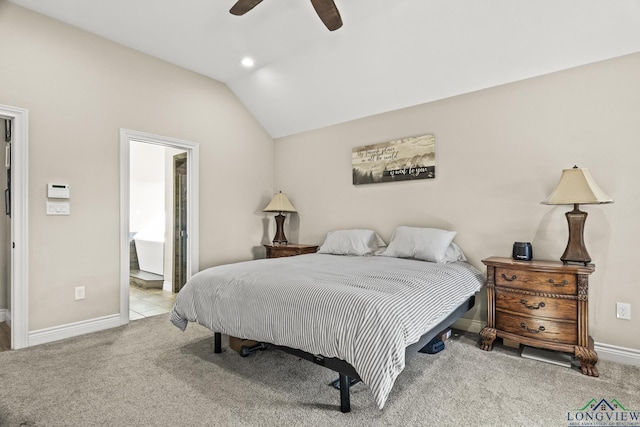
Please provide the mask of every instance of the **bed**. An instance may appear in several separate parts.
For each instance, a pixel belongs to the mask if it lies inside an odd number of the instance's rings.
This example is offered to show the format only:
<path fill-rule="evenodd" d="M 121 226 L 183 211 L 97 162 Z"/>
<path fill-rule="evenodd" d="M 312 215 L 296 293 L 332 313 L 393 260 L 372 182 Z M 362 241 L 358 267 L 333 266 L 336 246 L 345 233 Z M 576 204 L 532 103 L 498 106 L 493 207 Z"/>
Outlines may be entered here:
<path fill-rule="evenodd" d="M 397 228 L 388 247 L 374 232 L 361 249 L 356 245 L 362 238 L 354 238 L 355 232 L 350 229 L 346 245 L 344 235 L 337 239 L 340 245 L 332 247 L 330 234 L 316 254 L 241 262 L 206 269 L 193 276 L 178 294 L 171 316 L 172 323 L 183 331 L 191 321 L 201 324 L 215 333 L 215 351 L 219 353 L 221 334 L 267 343 L 337 371 L 340 375 L 341 411 L 350 411 L 348 390 L 350 378 L 362 380 L 370 389 L 377 406 L 382 409 L 397 377 L 405 367 L 405 351 L 408 346 L 428 340 L 460 317 L 472 306 L 475 294 L 483 285 L 483 274 L 454 254 L 448 259 L 433 257 L 435 262 L 426 261 L 414 250 L 409 257 L 394 244 L 394 237 L 399 236 Z M 444 255 L 451 247 L 451 236 L 444 250 L 436 253 Z"/>

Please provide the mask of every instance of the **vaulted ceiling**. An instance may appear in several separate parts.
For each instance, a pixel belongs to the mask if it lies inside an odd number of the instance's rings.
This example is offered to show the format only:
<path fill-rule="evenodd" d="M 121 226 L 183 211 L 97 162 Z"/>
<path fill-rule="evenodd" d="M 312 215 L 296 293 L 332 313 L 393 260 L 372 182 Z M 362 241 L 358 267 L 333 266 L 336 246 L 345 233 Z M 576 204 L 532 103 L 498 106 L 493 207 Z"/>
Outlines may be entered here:
<path fill-rule="evenodd" d="M 143 52 L 226 83 L 272 136 L 279 137 L 532 77 L 593 62 L 640 51 L 640 0 L 335 0 L 345 25 L 332 33 L 323 25 L 308 0 L 265 0 L 243 16 L 230 15 L 229 11 L 235 0 L 9 0 L 14 3 Z M 250 56 L 255 62 L 254 68 L 244 68 L 239 61 Z"/>

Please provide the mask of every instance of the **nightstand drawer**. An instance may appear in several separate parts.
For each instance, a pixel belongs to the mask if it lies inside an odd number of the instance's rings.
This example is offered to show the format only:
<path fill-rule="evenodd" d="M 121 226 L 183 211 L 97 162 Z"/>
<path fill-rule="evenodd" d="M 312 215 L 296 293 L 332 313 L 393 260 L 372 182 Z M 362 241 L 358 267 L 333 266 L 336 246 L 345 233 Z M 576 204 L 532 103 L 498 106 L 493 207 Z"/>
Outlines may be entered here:
<path fill-rule="evenodd" d="M 577 301 L 573 300 L 522 294 L 496 289 L 496 310 L 512 312 L 516 314 L 522 314 L 539 317 L 559 319 L 575 319 L 577 315 Z"/>
<path fill-rule="evenodd" d="M 274 258 L 295 256 L 305 254 L 315 253 L 319 247 L 316 245 L 311 245 L 291 244 L 288 245 L 280 245 L 276 246 L 272 245 L 263 245 L 266 249 L 266 254 L 267 258 Z"/>
<path fill-rule="evenodd" d="M 500 268 L 495 268 L 495 284 L 498 286 L 528 290 L 536 292 L 569 295 L 577 295 L 577 289 L 576 274 L 551 273 L 532 271 L 520 269 Z"/>
<path fill-rule="evenodd" d="M 496 310 L 496 328 L 503 331 L 534 339 L 558 343 L 569 344 L 575 344 L 577 341 L 577 323 L 570 321 L 557 321 L 525 316 L 513 315 Z"/>
<path fill-rule="evenodd" d="M 298 255 L 301 253 L 298 248 L 279 248 L 276 250 L 272 250 L 271 253 L 271 258 L 284 257 L 286 257 Z"/>

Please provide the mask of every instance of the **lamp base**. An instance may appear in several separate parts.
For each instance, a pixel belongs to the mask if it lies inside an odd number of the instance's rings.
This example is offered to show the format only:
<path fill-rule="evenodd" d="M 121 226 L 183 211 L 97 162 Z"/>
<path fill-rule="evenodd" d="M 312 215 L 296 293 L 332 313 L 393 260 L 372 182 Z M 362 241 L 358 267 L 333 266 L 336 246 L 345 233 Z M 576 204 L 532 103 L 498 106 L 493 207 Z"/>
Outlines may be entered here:
<path fill-rule="evenodd" d="M 284 233 L 284 222 L 286 217 L 281 213 L 275 216 L 276 226 L 276 234 L 272 242 L 275 245 L 287 245 L 288 242 Z"/>
<path fill-rule="evenodd" d="M 589 264 L 591 260 L 584 243 L 584 226 L 587 217 L 587 213 L 579 210 L 578 204 L 574 204 L 574 210 L 564 213 L 567 219 L 569 230 L 569 238 L 567 246 L 561 258 L 562 264 L 567 264 L 570 262 L 584 263 L 585 266 Z"/>

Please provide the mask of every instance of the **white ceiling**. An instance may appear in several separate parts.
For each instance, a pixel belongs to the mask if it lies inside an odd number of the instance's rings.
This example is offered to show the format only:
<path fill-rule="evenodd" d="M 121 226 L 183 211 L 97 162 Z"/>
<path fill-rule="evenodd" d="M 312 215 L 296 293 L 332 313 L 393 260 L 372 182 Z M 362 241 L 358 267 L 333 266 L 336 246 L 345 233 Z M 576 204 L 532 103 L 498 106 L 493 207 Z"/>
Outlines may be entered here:
<path fill-rule="evenodd" d="M 344 22 L 343 27 L 331 33 L 326 29 L 307 0 L 265 0 L 244 16 L 236 17 L 227 12 L 236 0 L 9 0 L 14 3 L 146 53 L 226 83 L 272 136 L 279 137 L 519 80 L 597 61 L 640 51 L 640 0 L 335 0 Z M 257 63 L 251 71 L 242 67 L 239 60 L 250 55 Z"/>

